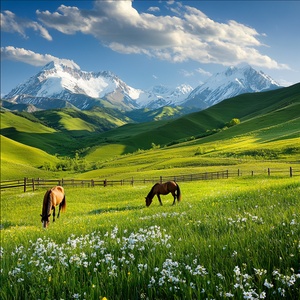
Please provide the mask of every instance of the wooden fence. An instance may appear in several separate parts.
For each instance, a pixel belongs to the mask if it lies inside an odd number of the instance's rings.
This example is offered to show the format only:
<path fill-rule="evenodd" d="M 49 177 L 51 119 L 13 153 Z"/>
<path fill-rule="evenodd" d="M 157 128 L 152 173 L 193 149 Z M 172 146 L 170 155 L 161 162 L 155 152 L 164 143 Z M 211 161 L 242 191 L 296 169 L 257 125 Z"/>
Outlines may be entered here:
<path fill-rule="evenodd" d="M 275 169 L 267 168 L 264 172 L 252 171 L 243 171 L 239 169 L 236 171 L 229 170 L 213 172 L 207 172 L 194 174 L 173 176 L 160 176 L 159 178 L 145 179 L 138 179 L 130 178 L 132 179 L 114 180 L 101 179 L 96 180 L 92 179 L 88 180 L 74 179 L 40 179 L 42 178 L 33 179 L 25 178 L 17 180 L 11 180 L 1 181 L 0 185 L 0 189 L 22 188 L 24 192 L 28 191 L 29 189 L 33 191 L 40 188 L 48 188 L 56 185 L 76 187 L 87 187 L 104 186 L 144 184 L 149 183 L 153 184 L 157 182 L 164 182 L 174 180 L 178 182 L 204 180 L 209 180 L 222 179 L 232 177 L 246 176 L 265 175 L 269 176 L 273 175 L 280 176 L 290 176 L 288 177 L 300 176 L 300 170 L 291 167 L 288 169 Z"/>

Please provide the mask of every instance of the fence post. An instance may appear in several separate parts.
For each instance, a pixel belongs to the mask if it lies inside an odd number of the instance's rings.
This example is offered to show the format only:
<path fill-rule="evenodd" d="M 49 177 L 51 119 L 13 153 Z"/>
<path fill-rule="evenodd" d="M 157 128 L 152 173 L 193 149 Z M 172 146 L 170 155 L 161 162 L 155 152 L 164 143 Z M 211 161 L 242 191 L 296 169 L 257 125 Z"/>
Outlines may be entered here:
<path fill-rule="evenodd" d="M 35 191 L 35 182 L 33 177 L 32 180 L 32 190 Z"/>
<path fill-rule="evenodd" d="M 254 171 L 251 171 L 252 177 L 254 176 Z"/>
<path fill-rule="evenodd" d="M 24 194 L 26 191 L 27 183 L 27 179 L 25 176 L 24 178 Z"/>
<path fill-rule="evenodd" d="M 107 180 L 105 178 L 103 185 L 104 183 L 104 187 L 108 186 L 107 185 Z"/>
<path fill-rule="evenodd" d="M 293 176 L 292 167 L 290 167 L 290 177 L 292 177 Z"/>
<path fill-rule="evenodd" d="M 230 171 L 226 170 L 226 175 L 228 179 L 229 177 L 229 172 Z"/>
<path fill-rule="evenodd" d="M 131 183 L 133 187 L 134 181 L 133 177 L 132 176 L 132 180 Z"/>
<path fill-rule="evenodd" d="M 240 175 L 240 169 L 238 169 L 238 178 Z"/>
<path fill-rule="evenodd" d="M 270 168 L 268 168 L 268 176 L 270 176 Z"/>

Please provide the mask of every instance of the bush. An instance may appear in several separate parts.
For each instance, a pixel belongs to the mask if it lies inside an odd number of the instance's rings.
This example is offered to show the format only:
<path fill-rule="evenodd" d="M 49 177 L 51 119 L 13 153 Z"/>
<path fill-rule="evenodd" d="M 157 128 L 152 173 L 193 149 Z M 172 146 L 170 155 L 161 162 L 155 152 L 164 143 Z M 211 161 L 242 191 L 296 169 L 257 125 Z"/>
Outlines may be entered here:
<path fill-rule="evenodd" d="M 237 118 L 233 118 L 230 122 L 226 124 L 228 126 L 226 127 L 231 127 L 237 125 L 241 123 L 239 119 Z"/>

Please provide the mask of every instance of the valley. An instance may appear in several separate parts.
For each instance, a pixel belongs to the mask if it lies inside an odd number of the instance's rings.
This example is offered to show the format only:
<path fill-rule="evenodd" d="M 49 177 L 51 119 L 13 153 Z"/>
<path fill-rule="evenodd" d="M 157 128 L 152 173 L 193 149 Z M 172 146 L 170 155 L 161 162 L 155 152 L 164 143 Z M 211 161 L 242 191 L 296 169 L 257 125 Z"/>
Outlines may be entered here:
<path fill-rule="evenodd" d="M 128 116 L 112 110 L 98 108 L 88 111 L 80 111 L 72 109 L 50 110 L 31 113 L 12 112 L 2 109 L 1 114 L 1 180 L 21 178 L 25 176 L 54 178 L 69 177 L 88 178 L 105 177 L 120 178 L 150 174 L 184 174 L 201 172 L 217 166 L 222 167 L 245 165 L 247 169 L 254 165 L 265 169 L 266 162 L 273 165 L 284 164 L 300 164 L 300 83 L 290 87 L 266 92 L 246 94 L 225 100 L 207 109 L 177 117 L 150 122 L 136 123 Z M 236 117 L 241 123 L 230 127 L 229 122 Z M 82 166 L 74 169 L 71 164 Z M 140 119 L 143 114 L 140 110 Z"/>
<path fill-rule="evenodd" d="M 110 108 L 97 107 L 87 110 L 69 107 L 35 111 L 14 111 L 1 106 L 1 181 L 29 178 L 41 179 L 42 185 L 29 185 L 25 193 L 22 187 L 1 189 L 1 253 L 3 269 L 0 275 L 3 287 L 0 293 L 3 299 L 17 298 L 79 298 L 79 294 L 90 299 L 145 299 L 160 299 L 164 298 L 195 299 L 220 295 L 240 299 L 253 295 L 268 299 L 281 298 L 283 289 L 286 296 L 293 299 L 299 294 L 299 221 L 300 131 L 300 83 L 292 86 L 258 93 L 248 93 L 227 99 L 200 111 L 168 106 L 151 110 L 145 108 L 124 112 Z M 44 178 L 49 185 L 61 181 L 67 193 L 67 209 L 45 232 L 40 223 L 41 201 L 45 193 Z M 182 192 L 182 201 L 171 207 L 172 196 L 162 196 L 163 206 L 155 198 L 150 208 L 145 206 L 145 198 L 153 183 L 162 180 L 176 179 Z M 196 180 L 199 173 L 224 172 L 228 177 L 211 180 Z M 246 284 L 242 286 L 240 274 L 247 278 Z M 66 184 L 77 180 L 79 186 Z M 41 296 L 41 286 L 46 292 Z"/>

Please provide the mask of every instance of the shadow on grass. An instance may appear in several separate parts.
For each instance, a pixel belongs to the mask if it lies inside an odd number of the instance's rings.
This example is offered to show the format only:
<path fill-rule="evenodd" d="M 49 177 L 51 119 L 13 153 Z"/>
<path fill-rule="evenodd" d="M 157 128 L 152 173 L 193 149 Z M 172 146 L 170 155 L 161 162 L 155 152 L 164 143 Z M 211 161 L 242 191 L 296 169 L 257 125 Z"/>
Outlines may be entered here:
<path fill-rule="evenodd" d="M 11 227 L 16 226 L 16 224 L 14 224 L 8 221 L 4 221 L 6 222 L 2 222 L 0 225 L 0 230 L 7 229 Z"/>
<path fill-rule="evenodd" d="M 89 215 L 95 215 L 105 213 L 117 212 L 128 211 L 132 211 L 139 210 L 145 207 L 144 205 L 140 205 L 138 206 L 134 206 L 118 207 L 103 209 L 99 209 L 93 210 L 87 213 Z"/>

